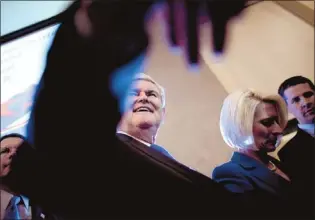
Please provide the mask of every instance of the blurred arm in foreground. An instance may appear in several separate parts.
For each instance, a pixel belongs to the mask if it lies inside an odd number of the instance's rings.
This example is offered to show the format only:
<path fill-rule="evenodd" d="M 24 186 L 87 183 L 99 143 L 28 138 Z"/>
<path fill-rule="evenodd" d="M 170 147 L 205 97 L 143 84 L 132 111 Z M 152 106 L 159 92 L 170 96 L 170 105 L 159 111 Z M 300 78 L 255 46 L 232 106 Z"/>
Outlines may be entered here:
<path fill-rule="evenodd" d="M 150 14 L 154 2 L 148 1 L 135 2 L 131 1 L 77 1 L 67 9 L 48 54 L 46 66 L 41 82 L 40 90 L 36 97 L 32 112 L 29 137 L 36 149 L 21 146 L 12 164 L 12 172 L 3 180 L 14 189 L 28 196 L 49 211 L 68 219 L 140 218 L 149 219 L 155 218 L 228 219 L 246 218 L 254 219 L 263 217 L 276 218 L 277 214 L 268 212 L 257 213 L 267 200 L 268 204 L 279 201 L 266 195 L 245 195 L 241 197 L 229 193 L 212 180 L 145 146 L 133 146 L 119 141 L 116 137 L 116 128 L 120 118 L 120 112 L 125 110 L 120 106 L 133 77 L 138 71 L 144 60 L 149 41 L 144 26 L 144 21 Z M 219 33 L 228 17 L 226 13 L 217 13 L 214 6 L 221 1 L 210 1 L 214 5 L 212 19 L 218 21 L 214 33 Z M 221 212 L 220 207 L 228 208 L 228 212 Z M 193 58 L 196 50 L 190 53 Z M 190 43 L 195 38 L 193 33 Z M 280 208 L 273 210 L 280 213 Z"/>

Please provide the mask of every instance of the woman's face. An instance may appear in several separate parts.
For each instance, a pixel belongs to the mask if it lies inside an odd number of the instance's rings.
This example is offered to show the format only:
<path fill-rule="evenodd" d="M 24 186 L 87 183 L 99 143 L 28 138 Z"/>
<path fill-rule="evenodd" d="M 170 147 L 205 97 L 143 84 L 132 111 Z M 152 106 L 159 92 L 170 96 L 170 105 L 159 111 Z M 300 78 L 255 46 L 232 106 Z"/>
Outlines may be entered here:
<path fill-rule="evenodd" d="M 261 102 L 257 107 L 255 112 L 253 128 L 253 133 L 254 141 L 256 146 L 260 151 L 271 152 L 275 150 L 277 146 L 278 142 L 278 138 L 279 140 L 283 131 L 283 129 L 279 126 L 279 122 L 278 120 L 279 118 L 278 113 L 274 104 L 269 103 L 265 102 Z"/>

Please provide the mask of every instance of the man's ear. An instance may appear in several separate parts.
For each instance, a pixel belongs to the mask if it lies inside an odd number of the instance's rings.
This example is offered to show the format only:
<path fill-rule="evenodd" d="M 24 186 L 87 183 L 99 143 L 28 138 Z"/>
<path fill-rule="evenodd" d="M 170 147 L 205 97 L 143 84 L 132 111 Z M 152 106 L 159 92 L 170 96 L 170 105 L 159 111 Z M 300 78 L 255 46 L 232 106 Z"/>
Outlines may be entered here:
<path fill-rule="evenodd" d="M 162 109 L 162 124 L 164 120 L 165 119 L 166 109 L 164 106 Z"/>
<path fill-rule="evenodd" d="M 92 24 L 90 19 L 88 15 L 88 9 L 90 6 L 92 2 L 92 0 L 80 0 L 80 7 L 78 11 L 76 12 L 74 20 L 75 25 L 78 33 L 83 37 L 87 37 L 91 36 L 93 31 L 92 28 Z"/>

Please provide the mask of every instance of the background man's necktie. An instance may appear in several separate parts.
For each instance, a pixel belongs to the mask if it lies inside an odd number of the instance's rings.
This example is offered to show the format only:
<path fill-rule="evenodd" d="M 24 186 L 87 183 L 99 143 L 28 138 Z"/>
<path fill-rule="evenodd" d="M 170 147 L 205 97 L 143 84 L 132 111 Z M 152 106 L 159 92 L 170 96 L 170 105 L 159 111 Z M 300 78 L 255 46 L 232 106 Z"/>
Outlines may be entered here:
<path fill-rule="evenodd" d="M 26 219 L 28 216 L 28 211 L 27 211 L 22 199 L 20 196 L 13 196 L 11 199 L 7 208 L 4 216 L 4 220 L 9 220 Z"/>

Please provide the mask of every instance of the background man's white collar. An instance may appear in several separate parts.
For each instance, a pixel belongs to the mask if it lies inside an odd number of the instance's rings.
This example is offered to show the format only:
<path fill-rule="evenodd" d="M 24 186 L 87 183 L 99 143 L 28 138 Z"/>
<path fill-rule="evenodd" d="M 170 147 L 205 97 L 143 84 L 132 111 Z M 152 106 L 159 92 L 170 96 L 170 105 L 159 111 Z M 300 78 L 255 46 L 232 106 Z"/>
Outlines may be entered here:
<path fill-rule="evenodd" d="M 298 124 L 298 127 L 302 130 L 306 132 L 312 136 L 314 137 L 315 136 L 314 132 L 315 134 L 314 127 L 315 129 L 315 125 L 313 124 Z"/>

